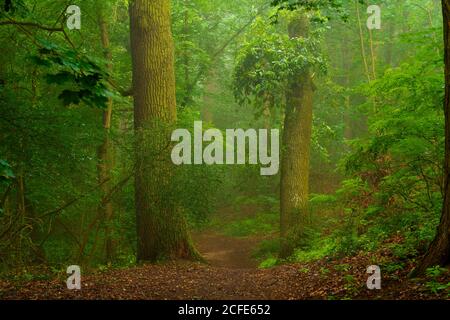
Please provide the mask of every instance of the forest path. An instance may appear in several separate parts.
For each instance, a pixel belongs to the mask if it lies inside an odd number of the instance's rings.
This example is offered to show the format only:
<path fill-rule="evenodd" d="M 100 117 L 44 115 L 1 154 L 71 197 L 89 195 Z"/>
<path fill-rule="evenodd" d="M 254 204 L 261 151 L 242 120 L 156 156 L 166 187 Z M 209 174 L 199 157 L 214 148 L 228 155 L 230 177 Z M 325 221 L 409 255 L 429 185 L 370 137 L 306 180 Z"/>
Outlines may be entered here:
<path fill-rule="evenodd" d="M 192 237 L 197 249 L 211 266 L 218 267 L 222 267 L 236 269 L 248 269 L 257 268 L 258 262 L 251 257 L 260 240 L 255 237 L 230 237 L 219 233 L 213 230 L 206 230 L 208 231 L 194 233 Z"/>
<path fill-rule="evenodd" d="M 251 255 L 261 239 L 257 236 L 239 237 L 228 236 L 215 227 L 193 233 L 193 239 L 197 247 L 208 263 L 178 261 L 156 264 L 148 264 L 122 269 L 109 269 L 92 273 L 82 270 L 81 286 L 82 290 L 68 290 L 66 286 L 67 275 L 62 272 L 59 276 L 51 275 L 44 280 L 4 281 L 0 278 L 0 299 L 103 299 L 174 300 L 269 300 L 342 299 L 450 299 L 443 290 L 439 295 L 430 293 L 424 284 L 409 280 L 407 276 L 414 265 L 409 265 L 403 270 L 396 271 L 395 278 L 388 276 L 383 278 L 383 290 L 370 290 L 366 289 L 367 273 L 367 266 L 373 264 L 374 255 L 362 252 L 358 255 L 337 260 L 326 259 L 307 263 L 297 263 L 282 265 L 269 269 L 260 269 Z M 388 252 L 382 251 L 377 254 L 377 260 L 390 259 Z M 222 217 L 221 224 L 230 222 Z M 449 273 L 446 281 L 450 281 Z"/>
<path fill-rule="evenodd" d="M 226 230 L 229 225 L 235 223 L 244 219 L 254 217 L 258 211 L 258 207 L 253 205 L 248 205 L 237 208 L 230 206 L 224 206 L 218 209 L 211 218 L 214 223 L 205 229 L 192 232 L 192 238 L 197 249 L 210 266 L 222 268 L 241 269 L 256 269 L 260 263 L 253 257 L 255 251 L 259 246 L 262 240 L 266 239 L 268 236 L 257 235 L 235 236 L 228 235 Z"/>
<path fill-rule="evenodd" d="M 0 281 L 0 299 L 25 299 L 29 300 L 68 299 L 97 299 L 178 300 L 251 300 L 255 299 L 260 300 L 346 299 L 350 298 L 365 299 L 448 299 L 443 291 L 440 295 L 432 294 L 426 290 L 425 286 L 407 279 L 409 268 L 398 274 L 398 279 L 383 279 L 383 290 L 367 290 L 366 285 L 367 276 L 366 268 L 370 261 L 370 256 L 362 255 L 354 258 L 345 258 L 339 261 L 318 261 L 305 264 L 282 265 L 269 269 L 244 269 L 217 267 L 200 263 L 178 261 L 162 264 L 149 264 L 123 269 L 111 269 L 91 274 L 82 274 L 81 285 L 83 290 L 68 290 L 66 286 L 66 275 L 62 274 L 58 277 L 45 280 L 9 281 Z M 337 272 L 336 267 L 345 263 L 350 266 L 350 270 Z M 348 281 L 350 274 L 352 282 Z"/>

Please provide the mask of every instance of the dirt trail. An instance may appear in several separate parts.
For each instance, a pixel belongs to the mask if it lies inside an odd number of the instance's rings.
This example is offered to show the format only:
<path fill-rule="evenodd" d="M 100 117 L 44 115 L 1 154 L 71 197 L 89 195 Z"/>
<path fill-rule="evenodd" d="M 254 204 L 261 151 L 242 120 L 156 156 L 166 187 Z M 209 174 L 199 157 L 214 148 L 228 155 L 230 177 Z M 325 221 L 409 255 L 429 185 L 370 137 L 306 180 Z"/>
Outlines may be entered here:
<path fill-rule="evenodd" d="M 194 232 L 192 236 L 197 249 L 212 267 L 228 268 L 233 269 L 256 269 L 260 263 L 252 257 L 254 252 L 264 237 L 258 236 L 235 237 L 227 236 L 221 232 L 227 224 L 235 222 L 245 218 L 249 218 L 254 216 L 258 212 L 258 208 L 253 205 L 240 206 L 239 210 L 231 206 L 226 206 L 218 209 L 213 219 L 217 219 L 220 223 L 214 227 L 202 231 Z"/>
<path fill-rule="evenodd" d="M 218 267 L 244 269 L 257 268 L 258 262 L 252 258 L 252 254 L 258 244 L 259 240 L 251 237 L 239 238 L 222 235 L 214 231 L 205 231 L 207 232 L 198 233 L 193 235 L 193 239 L 198 250 L 208 262 L 211 266 Z"/>
<path fill-rule="evenodd" d="M 264 300 L 342 299 L 449 299 L 443 291 L 440 295 L 431 294 L 423 284 L 410 281 L 406 278 L 410 268 L 401 272 L 397 280 L 387 278 L 383 279 L 383 290 L 368 290 L 365 286 L 367 278 L 366 267 L 370 261 L 371 256 L 361 256 L 332 262 L 322 261 L 306 264 L 283 265 L 270 269 L 241 269 L 209 266 L 204 264 L 179 261 L 165 264 L 147 265 L 124 269 L 116 269 L 84 275 L 82 279 L 82 290 L 67 290 L 65 274 L 52 280 L 37 280 L 20 282 L 0 280 L 0 299 L 124 299 L 153 300 L 170 299 L 196 300 L 225 299 L 239 300 L 258 299 Z M 337 272 L 335 267 L 344 263 L 350 265 L 351 269 L 345 272 Z M 352 274 L 352 283 L 346 281 Z M 331 272 L 323 273 L 324 267 Z"/>
<path fill-rule="evenodd" d="M 213 229 L 205 231 L 194 233 L 193 239 L 199 251 L 208 262 L 208 264 L 179 261 L 163 264 L 143 265 L 125 269 L 115 269 L 83 275 L 82 282 L 82 290 L 76 291 L 66 290 L 66 274 L 51 280 L 21 281 L 0 281 L 0 299 L 141 299 L 145 300 L 162 299 L 186 299 L 191 300 L 214 299 L 226 299 L 240 300 L 257 299 L 266 300 L 291 299 L 295 300 L 314 299 L 449 299 L 445 292 L 432 295 L 423 283 L 411 281 L 406 277 L 414 265 L 407 265 L 404 270 L 397 270 L 394 278 L 384 274 L 382 291 L 371 291 L 366 288 L 367 274 L 367 266 L 373 264 L 373 259 L 381 260 L 392 259 L 387 252 L 380 252 L 375 255 L 362 252 L 358 256 L 344 258 L 334 261 L 328 259 L 302 264 L 293 264 L 278 266 L 271 269 L 257 269 L 258 262 L 252 258 L 252 253 L 262 239 L 257 237 L 229 237 Z M 341 269 L 342 265 L 348 266 L 345 270 Z M 450 274 L 446 281 L 450 281 Z"/>

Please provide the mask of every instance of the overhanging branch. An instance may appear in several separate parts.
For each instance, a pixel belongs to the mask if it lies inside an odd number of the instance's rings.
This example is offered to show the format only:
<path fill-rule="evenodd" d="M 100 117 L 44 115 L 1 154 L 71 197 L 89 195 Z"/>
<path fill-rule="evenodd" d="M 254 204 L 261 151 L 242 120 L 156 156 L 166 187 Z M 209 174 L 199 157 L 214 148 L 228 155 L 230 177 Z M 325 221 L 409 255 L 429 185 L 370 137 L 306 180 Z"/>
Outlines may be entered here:
<path fill-rule="evenodd" d="M 12 25 L 23 26 L 32 27 L 47 31 L 56 32 L 62 32 L 65 30 L 61 27 L 50 27 L 38 24 L 38 23 L 23 21 L 7 20 L 9 21 L 0 21 L 0 26 L 5 25 Z"/>

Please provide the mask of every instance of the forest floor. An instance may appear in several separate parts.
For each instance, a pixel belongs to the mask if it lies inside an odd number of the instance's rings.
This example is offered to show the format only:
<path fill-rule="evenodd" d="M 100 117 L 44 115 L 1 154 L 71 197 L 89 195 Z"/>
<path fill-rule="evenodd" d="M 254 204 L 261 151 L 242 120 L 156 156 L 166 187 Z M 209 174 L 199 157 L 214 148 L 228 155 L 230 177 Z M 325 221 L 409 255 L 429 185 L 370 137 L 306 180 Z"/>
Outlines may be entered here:
<path fill-rule="evenodd" d="M 257 300 L 354 299 L 450 299 L 450 291 L 440 288 L 440 283 L 450 283 L 450 272 L 434 280 L 427 279 L 411 280 L 406 277 L 414 266 L 406 261 L 403 268 L 383 275 L 381 290 L 367 290 L 366 283 L 368 276 L 366 269 L 376 261 L 392 261 L 391 253 L 387 250 L 371 253 L 361 253 L 353 257 L 348 257 L 337 260 L 325 259 L 316 262 L 286 264 L 267 269 L 259 269 L 257 261 L 251 257 L 261 238 L 257 236 L 233 237 L 223 234 L 212 228 L 195 233 L 193 237 L 197 247 L 208 263 L 196 263 L 181 261 L 162 264 L 148 264 L 125 269 L 110 269 L 82 275 L 82 290 L 72 292 L 66 288 L 65 280 L 67 276 L 63 274 L 56 278 L 41 280 L 0 280 L 0 299 L 113 299 L 176 300 L 180 299 L 193 300 L 242 300 L 253 299 Z"/>
<path fill-rule="evenodd" d="M 284 265 L 269 269 L 250 269 L 219 267 L 196 263 L 180 262 L 161 265 L 145 265 L 127 269 L 119 269 L 88 275 L 82 277 L 82 290 L 76 291 L 67 290 L 64 279 L 44 280 L 36 280 L 25 282 L 0 281 L 0 299 L 119 299 L 172 300 L 183 299 L 194 300 L 223 299 L 227 300 L 258 299 L 270 300 L 337 299 L 450 299 L 446 294 L 432 294 L 427 288 L 423 281 L 417 282 L 406 280 L 406 274 L 399 275 L 397 279 L 383 279 L 382 290 L 369 291 L 365 287 L 367 277 L 365 273 L 367 262 L 362 256 L 337 262 L 320 261 L 316 263 Z M 351 269 L 343 273 L 333 268 L 343 263 L 352 263 Z M 330 271 L 324 273 L 325 268 Z"/>
<path fill-rule="evenodd" d="M 212 230 L 207 230 L 207 231 L 199 233 L 193 235 L 193 239 L 199 251 L 211 267 L 217 267 L 243 269 L 253 269 L 258 267 L 258 262 L 252 258 L 252 254 L 260 240 L 258 237 L 229 237 Z"/>
<path fill-rule="evenodd" d="M 67 290 L 64 277 L 50 280 L 16 281 L 0 281 L 0 299 L 119 299 L 172 300 L 185 299 L 189 300 L 218 299 L 231 300 L 261 299 L 265 300 L 344 299 L 449 299 L 448 293 L 444 291 L 436 294 L 430 291 L 430 283 L 423 280 L 412 281 L 407 279 L 407 274 L 412 266 L 383 277 L 382 290 L 369 291 L 366 287 L 366 270 L 374 256 L 362 253 L 357 256 L 336 261 L 325 260 L 302 264 L 289 264 L 267 269 L 259 269 L 248 254 L 251 250 L 251 242 L 246 239 L 234 239 L 221 235 L 206 233 L 195 236 L 199 248 L 210 264 L 195 263 L 180 261 L 157 265 L 144 265 L 126 269 L 113 269 L 82 276 L 82 290 L 72 291 Z M 378 252 L 379 257 L 387 256 L 385 252 Z M 450 282 L 450 277 L 439 280 Z"/>

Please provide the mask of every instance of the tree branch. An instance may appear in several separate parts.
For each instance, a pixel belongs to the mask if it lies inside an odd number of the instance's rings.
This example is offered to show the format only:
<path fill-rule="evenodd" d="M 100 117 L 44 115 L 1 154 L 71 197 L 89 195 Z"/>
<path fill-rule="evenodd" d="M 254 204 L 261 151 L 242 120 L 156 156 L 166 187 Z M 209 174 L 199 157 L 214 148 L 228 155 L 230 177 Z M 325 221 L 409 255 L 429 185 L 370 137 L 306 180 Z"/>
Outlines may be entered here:
<path fill-rule="evenodd" d="M 31 22 L 21 21 L 9 20 L 7 21 L 0 21 L 0 26 L 5 25 L 14 25 L 23 26 L 34 27 L 43 30 L 54 32 L 62 32 L 65 30 L 61 27 L 50 27 L 41 25 L 37 23 Z"/>

